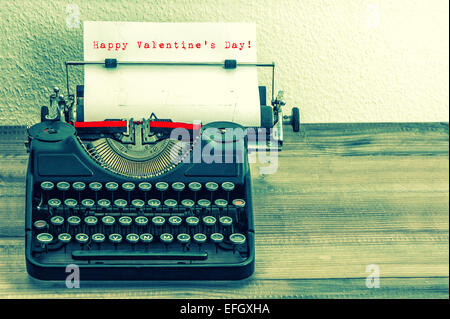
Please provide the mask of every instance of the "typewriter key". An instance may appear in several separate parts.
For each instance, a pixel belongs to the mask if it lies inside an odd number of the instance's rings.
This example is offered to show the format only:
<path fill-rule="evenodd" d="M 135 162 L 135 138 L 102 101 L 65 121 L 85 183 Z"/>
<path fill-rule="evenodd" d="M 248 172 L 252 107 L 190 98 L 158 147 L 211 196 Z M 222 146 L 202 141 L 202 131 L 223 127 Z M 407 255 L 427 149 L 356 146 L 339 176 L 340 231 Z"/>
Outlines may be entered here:
<path fill-rule="evenodd" d="M 163 233 L 165 234 L 161 234 L 160 237 L 161 242 L 165 244 L 166 245 L 172 243 L 172 242 L 174 238 L 172 234 L 168 233 Z"/>
<path fill-rule="evenodd" d="M 135 184 L 130 182 L 126 182 L 122 184 L 122 189 L 125 191 L 130 192 L 134 190 L 135 188 Z"/>
<path fill-rule="evenodd" d="M 208 199 L 201 199 L 200 200 L 199 199 L 197 203 L 201 208 L 205 208 L 203 209 L 210 207 L 211 203 Z"/>
<path fill-rule="evenodd" d="M 225 182 L 221 184 L 222 189 L 226 191 L 227 192 L 233 191 L 235 187 L 235 184 L 231 182 Z"/>
<path fill-rule="evenodd" d="M 72 185 L 73 189 L 80 192 L 84 190 L 86 186 L 87 185 L 83 182 L 74 182 Z"/>
<path fill-rule="evenodd" d="M 143 243 L 148 244 L 152 242 L 153 240 L 153 235 L 149 233 L 144 233 L 140 235 L 140 241 Z"/>
<path fill-rule="evenodd" d="M 131 203 L 134 208 L 138 210 L 142 209 L 144 207 L 145 203 L 143 200 L 139 199 L 133 199 Z"/>
<path fill-rule="evenodd" d="M 203 218 L 203 222 L 206 226 L 211 227 L 215 225 L 216 223 L 216 218 L 212 216 L 206 216 L 204 217 Z"/>
<path fill-rule="evenodd" d="M 77 204 L 77 201 L 75 199 L 69 198 L 64 201 L 65 206 L 71 209 L 72 209 L 76 208 Z"/>
<path fill-rule="evenodd" d="M 81 221 L 80 217 L 76 216 L 71 216 L 67 218 L 67 221 L 70 226 L 75 227 L 79 226 L 81 222 Z"/>
<path fill-rule="evenodd" d="M 44 220 L 38 220 L 33 223 L 34 228 L 39 231 L 43 231 L 43 230 L 48 228 L 48 225 L 46 221 Z"/>
<path fill-rule="evenodd" d="M 132 218 L 128 216 L 123 216 L 119 218 L 119 224 L 124 227 L 127 227 L 131 225 L 132 223 Z"/>
<path fill-rule="evenodd" d="M 164 182 L 159 182 L 155 184 L 156 189 L 159 191 L 163 192 L 167 190 L 169 186 L 168 183 Z"/>
<path fill-rule="evenodd" d="M 56 186 L 58 190 L 62 191 L 66 191 L 70 189 L 70 184 L 68 182 L 64 182 L 64 181 L 62 182 L 58 182 Z"/>
<path fill-rule="evenodd" d="M 152 223 L 156 226 L 163 226 L 165 223 L 165 218 L 161 216 L 156 216 L 152 218 Z"/>
<path fill-rule="evenodd" d="M 102 217 L 102 223 L 106 226 L 113 226 L 115 223 L 115 218 L 111 216 L 106 216 Z"/>
<path fill-rule="evenodd" d="M 118 188 L 118 183 L 114 182 L 108 182 L 105 184 L 105 188 L 109 191 L 113 192 L 117 190 Z"/>
<path fill-rule="evenodd" d="M 53 216 L 52 218 L 51 216 L 50 222 L 52 225 L 58 227 L 63 225 L 64 223 L 64 218 L 61 216 Z"/>
<path fill-rule="evenodd" d="M 48 181 L 45 181 L 40 184 L 42 190 L 46 191 L 50 191 L 54 188 L 54 184 L 52 182 Z"/>
<path fill-rule="evenodd" d="M 56 198 L 52 198 L 54 199 L 50 199 L 48 202 L 49 207 L 54 209 L 59 208 L 61 204 L 61 200 L 60 200 Z"/>
<path fill-rule="evenodd" d="M 46 250 L 47 252 L 47 244 L 51 243 L 53 240 L 53 236 L 51 234 L 47 233 L 41 233 L 36 236 L 37 241 L 43 246 L 44 246 Z"/>
<path fill-rule="evenodd" d="M 202 187 L 202 185 L 200 183 L 196 182 L 192 182 L 188 184 L 189 189 L 194 192 L 195 192 L 199 191 Z"/>
<path fill-rule="evenodd" d="M 235 246 L 244 244 L 246 242 L 246 238 L 245 235 L 238 233 L 234 233 L 230 235 L 229 239 L 234 246 L 233 252 L 235 252 Z"/>
<path fill-rule="evenodd" d="M 217 207 L 222 208 L 226 208 L 228 204 L 227 200 L 223 199 L 216 199 L 214 202 Z"/>
<path fill-rule="evenodd" d="M 205 185 L 205 187 L 208 191 L 213 192 L 215 192 L 218 188 L 218 184 L 214 182 L 207 182 Z"/>
<path fill-rule="evenodd" d="M 137 226 L 146 226 L 148 223 L 148 218 L 144 216 L 139 216 L 135 218 L 135 222 Z"/>
<path fill-rule="evenodd" d="M 83 250 L 85 244 L 88 243 L 89 239 L 89 236 L 87 234 L 83 233 L 79 233 L 75 235 L 75 240 L 80 244 Z"/>
<path fill-rule="evenodd" d="M 84 219 L 84 223 L 88 226 L 96 226 L 98 222 L 98 221 L 97 217 L 93 216 L 86 216 Z"/>
<path fill-rule="evenodd" d="M 99 199 L 97 203 L 100 208 L 105 209 L 109 208 L 111 206 L 111 202 L 107 199 Z"/>
<path fill-rule="evenodd" d="M 128 242 L 134 246 L 139 240 L 139 235 L 132 233 L 130 233 L 126 235 L 126 239 Z"/>
<path fill-rule="evenodd" d="M 178 226 L 181 225 L 182 221 L 181 217 L 177 216 L 171 216 L 171 218 L 170 216 L 168 220 L 170 224 L 170 225 L 174 226 Z"/>
<path fill-rule="evenodd" d="M 101 233 L 96 233 L 91 236 L 93 242 L 99 244 L 103 243 L 105 240 L 105 235 Z"/>
<path fill-rule="evenodd" d="M 122 235 L 117 233 L 112 233 L 114 234 L 109 235 L 109 240 L 114 244 L 115 248 L 116 249 L 117 249 L 117 245 L 122 242 Z"/>
<path fill-rule="evenodd" d="M 177 235 L 177 238 L 178 242 L 179 242 L 184 246 L 188 244 L 189 244 L 190 240 L 190 235 L 185 233 L 181 233 Z"/>
<path fill-rule="evenodd" d="M 90 199 L 83 199 L 81 203 L 82 205 L 85 209 L 89 209 L 93 207 L 95 203 L 94 200 Z"/>
<path fill-rule="evenodd" d="M 164 204 L 167 208 L 172 209 L 176 207 L 177 205 L 177 201 L 173 199 L 166 199 L 164 202 Z"/>
<path fill-rule="evenodd" d="M 216 244 L 222 243 L 224 239 L 224 236 L 220 233 L 212 233 L 210 237 L 213 243 L 214 242 Z"/>
<path fill-rule="evenodd" d="M 197 226 L 199 223 L 199 218 L 198 218 L 194 216 L 190 216 L 186 218 L 186 222 L 188 226 L 193 227 Z"/>
<path fill-rule="evenodd" d="M 182 206 L 188 209 L 192 208 L 195 204 L 193 200 L 189 199 L 183 199 L 181 202 Z"/>
<path fill-rule="evenodd" d="M 194 242 L 200 245 L 206 242 L 207 238 L 208 237 L 204 234 L 202 233 L 198 233 L 193 236 Z"/>
<path fill-rule="evenodd" d="M 91 182 L 90 184 L 89 182 L 89 187 L 91 191 L 97 192 L 101 190 L 102 188 L 102 184 L 98 182 Z"/>
<path fill-rule="evenodd" d="M 242 199 L 234 199 L 232 202 L 233 205 L 237 208 L 241 208 L 245 207 L 245 203 L 246 204 L 244 200 Z"/>
<path fill-rule="evenodd" d="M 126 207 L 127 205 L 127 201 L 123 199 L 116 199 L 114 202 L 114 204 L 117 208 L 122 209 Z"/>
<path fill-rule="evenodd" d="M 172 184 L 172 189 L 175 191 L 180 192 L 184 190 L 185 188 L 185 184 L 181 182 L 175 182 L 173 183 Z"/>
<path fill-rule="evenodd" d="M 219 221 L 222 226 L 227 227 L 232 225 L 233 221 L 232 217 L 228 216 L 223 216 L 219 218 Z"/>
<path fill-rule="evenodd" d="M 156 209 L 160 207 L 161 203 L 158 199 L 151 199 L 148 201 L 148 205 L 153 209 Z"/>
<path fill-rule="evenodd" d="M 62 233 L 58 235 L 58 240 L 63 243 L 66 244 L 70 242 L 72 238 L 72 236 L 70 234 L 66 233 Z"/>
<path fill-rule="evenodd" d="M 152 186 L 150 183 L 146 182 L 142 182 L 138 184 L 138 188 L 142 191 L 147 192 L 151 190 Z"/>

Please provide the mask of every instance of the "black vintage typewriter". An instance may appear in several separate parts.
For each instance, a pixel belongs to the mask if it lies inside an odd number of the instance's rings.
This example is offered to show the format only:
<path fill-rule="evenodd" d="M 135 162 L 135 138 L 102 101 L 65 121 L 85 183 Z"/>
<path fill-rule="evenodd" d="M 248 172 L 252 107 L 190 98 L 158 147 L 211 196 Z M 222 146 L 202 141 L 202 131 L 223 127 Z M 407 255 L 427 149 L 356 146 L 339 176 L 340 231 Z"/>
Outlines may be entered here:
<path fill-rule="evenodd" d="M 68 100 L 56 88 L 50 99 L 50 106 L 41 107 L 41 122 L 28 129 L 29 140 L 25 143 L 30 154 L 26 182 L 26 261 L 28 273 L 35 278 L 50 280 L 63 280 L 67 278 L 66 267 L 74 264 L 79 266 L 81 280 L 219 279 L 240 279 L 250 276 L 254 269 L 254 232 L 250 174 L 247 154 L 251 140 L 258 134 L 247 134 L 248 129 L 232 122 L 194 123 L 179 123 L 150 114 L 148 119 L 113 119 L 97 122 L 83 121 L 83 86 L 77 86 L 76 96 L 70 94 L 67 77 Z M 272 98 L 272 106 L 265 106 L 265 88 L 260 88 L 262 122 L 269 128 L 277 127 L 282 132 L 281 98 Z M 208 147 L 218 149 L 221 157 L 210 163 L 197 154 Z M 298 131 L 298 109 L 294 109 L 293 116 L 284 118 Z M 174 129 L 182 129 L 188 133 L 183 139 L 173 138 Z M 281 147 L 282 139 L 278 133 L 275 143 L 277 148 Z M 241 129 L 245 134 L 226 134 Z M 104 61 L 106 67 L 111 67 L 111 61 Z M 265 146 L 273 147 L 273 140 Z M 66 62 L 79 65 L 83 62 Z M 120 63 L 113 61 L 114 68 Z"/>

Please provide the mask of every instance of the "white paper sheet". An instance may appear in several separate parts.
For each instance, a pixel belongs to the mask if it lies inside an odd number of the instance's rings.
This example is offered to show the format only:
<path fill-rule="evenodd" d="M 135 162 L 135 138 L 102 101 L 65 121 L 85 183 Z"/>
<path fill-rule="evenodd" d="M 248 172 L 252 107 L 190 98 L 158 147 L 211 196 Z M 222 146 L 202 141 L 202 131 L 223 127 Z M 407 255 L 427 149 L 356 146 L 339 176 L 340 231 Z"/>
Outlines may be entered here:
<path fill-rule="evenodd" d="M 260 126 L 260 110 L 256 67 L 242 67 L 227 70 L 219 66 L 162 66 L 140 65 L 119 65 L 111 70 L 100 65 L 85 65 L 84 117 L 86 121 L 100 120 L 116 118 L 149 118 L 152 112 L 159 118 L 168 118 L 174 121 L 191 122 L 198 120 L 205 124 L 214 121 L 232 121 L 245 126 Z M 246 23 L 158 23 L 124 22 L 84 22 L 84 60 L 89 61 L 102 61 L 106 58 L 115 58 L 119 61 L 192 62 L 222 62 L 226 59 L 235 59 L 239 62 L 256 62 L 256 24 Z M 189 42 L 195 47 L 189 49 Z M 147 42 L 150 48 L 144 48 Z M 137 42 L 141 42 L 140 49 Z M 164 48 L 160 48 L 161 42 Z"/>

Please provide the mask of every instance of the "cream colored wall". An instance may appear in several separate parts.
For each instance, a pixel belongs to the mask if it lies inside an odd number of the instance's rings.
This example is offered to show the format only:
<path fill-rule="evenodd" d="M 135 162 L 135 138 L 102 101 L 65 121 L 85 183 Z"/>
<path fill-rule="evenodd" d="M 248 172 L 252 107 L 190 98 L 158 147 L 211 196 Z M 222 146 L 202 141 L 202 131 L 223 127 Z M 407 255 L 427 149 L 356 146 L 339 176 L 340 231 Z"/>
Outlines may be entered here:
<path fill-rule="evenodd" d="M 257 22 L 258 61 L 277 62 L 276 89 L 284 89 L 288 108 L 294 106 L 301 107 L 302 122 L 448 121 L 449 109 L 449 42 L 449 4 L 447 0 L 303 0 L 299 1 L 223 0 L 216 1 L 186 0 L 171 1 L 83 0 L 59 1 L 55 0 L 13 1 L 0 0 L 0 124 L 30 124 L 38 121 L 40 105 L 47 103 L 50 88 L 55 85 L 64 87 L 64 60 L 83 59 L 82 28 L 67 28 L 66 20 L 71 14 L 66 12 L 67 4 L 73 3 L 78 6 L 81 20 L 105 20 L 171 22 L 227 22 Z M 260 84 L 270 83 L 270 73 L 260 72 Z M 82 82 L 82 74 L 78 71 L 75 82 Z"/>

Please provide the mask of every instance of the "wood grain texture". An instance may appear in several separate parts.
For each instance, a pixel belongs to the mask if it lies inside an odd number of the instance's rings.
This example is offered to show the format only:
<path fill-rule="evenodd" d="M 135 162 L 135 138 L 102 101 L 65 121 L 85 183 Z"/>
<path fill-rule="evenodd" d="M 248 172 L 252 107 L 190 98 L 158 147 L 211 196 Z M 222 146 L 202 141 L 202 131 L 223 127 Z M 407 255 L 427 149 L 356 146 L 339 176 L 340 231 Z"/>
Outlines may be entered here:
<path fill-rule="evenodd" d="M 139 297 L 182 298 L 224 297 L 245 298 L 448 298 L 449 257 L 448 253 L 449 199 L 448 123 L 412 123 L 368 124 L 305 124 L 299 133 L 285 131 L 285 145 L 278 158 L 278 168 L 275 174 L 263 175 L 259 169 L 269 164 L 252 163 L 253 190 L 256 236 L 256 271 L 252 277 L 243 281 L 223 282 L 82 282 L 82 289 L 74 291 L 64 288 L 64 284 L 34 280 L 26 274 L 23 251 L 25 178 L 27 159 L 23 142 L 26 136 L 23 127 L 0 127 L 0 297 L 77 297 L 135 298 Z M 366 266 L 370 264 L 380 265 L 381 289 L 365 288 Z"/>

